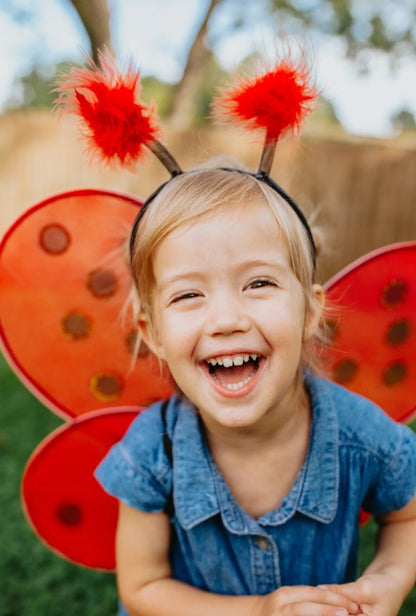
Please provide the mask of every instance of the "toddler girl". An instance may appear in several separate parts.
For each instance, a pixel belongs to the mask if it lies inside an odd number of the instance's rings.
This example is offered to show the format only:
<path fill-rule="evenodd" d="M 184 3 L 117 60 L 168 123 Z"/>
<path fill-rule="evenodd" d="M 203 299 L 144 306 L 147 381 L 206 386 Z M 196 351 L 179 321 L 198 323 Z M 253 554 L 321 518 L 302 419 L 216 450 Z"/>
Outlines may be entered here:
<path fill-rule="evenodd" d="M 142 339 L 169 369 L 178 390 L 168 401 L 155 404 L 138 416 L 120 443 L 114 446 L 97 470 L 97 477 L 107 491 L 121 500 L 116 545 L 118 584 L 123 614 L 146 616 L 345 616 L 349 615 L 396 616 L 416 577 L 416 438 L 407 427 L 394 423 L 374 404 L 317 375 L 314 364 L 321 327 L 325 292 L 315 281 L 315 247 L 307 223 L 295 205 L 268 177 L 239 170 L 206 167 L 176 175 L 151 197 L 140 215 L 132 234 L 131 267 L 140 302 L 139 329 Z M 373 514 L 381 527 L 375 559 L 357 580 L 360 508 Z"/>

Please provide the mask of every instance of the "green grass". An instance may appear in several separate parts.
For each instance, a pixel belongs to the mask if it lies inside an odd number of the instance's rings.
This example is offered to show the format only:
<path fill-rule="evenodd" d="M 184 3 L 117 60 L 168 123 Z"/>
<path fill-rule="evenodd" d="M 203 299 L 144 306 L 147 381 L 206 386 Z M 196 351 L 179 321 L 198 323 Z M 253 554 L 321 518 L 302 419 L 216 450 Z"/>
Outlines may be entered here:
<path fill-rule="evenodd" d="M 49 433 L 61 424 L 61 420 L 39 403 L 18 381 L 0 356 L 0 390 L 1 400 L 0 423 L 0 475 L 1 479 L 0 500 L 1 521 L 0 530 L 0 616 L 77 616 L 81 614 L 91 616 L 109 616 L 117 613 L 117 598 L 113 575 L 76 566 L 58 557 L 39 541 L 26 522 L 20 506 L 20 481 L 26 461 L 36 445 Z"/>
<path fill-rule="evenodd" d="M 113 575 L 86 569 L 72 564 L 55 555 L 38 540 L 26 522 L 20 506 L 20 483 L 25 463 L 36 445 L 62 422 L 41 404 L 21 385 L 0 356 L 0 391 L 1 399 L 0 422 L 0 475 L 1 479 L 0 500 L 1 521 L 0 528 L 0 616 L 77 616 L 81 615 L 96 616 L 112 616 L 116 614 L 117 598 Z M 362 531 L 361 566 L 365 565 L 371 558 L 374 543 L 375 525 L 369 522 Z M 400 616 L 414 616 L 416 612 L 416 590 L 414 590 L 400 612 Z"/>

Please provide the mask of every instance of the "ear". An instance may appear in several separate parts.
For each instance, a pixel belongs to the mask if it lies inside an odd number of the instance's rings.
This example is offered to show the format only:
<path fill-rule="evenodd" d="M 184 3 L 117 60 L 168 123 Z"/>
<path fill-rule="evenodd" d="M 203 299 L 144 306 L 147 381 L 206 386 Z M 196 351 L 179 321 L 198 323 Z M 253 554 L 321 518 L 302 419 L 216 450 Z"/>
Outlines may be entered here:
<path fill-rule="evenodd" d="M 323 287 L 318 284 L 313 284 L 311 291 L 311 298 L 309 310 L 305 320 L 304 337 L 304 341 L 308 340 L 316 331 L 324 309 L 325 303 L 325 293 Z"/>
<path fill-rule="evenodd" d="M 141 313 L 138 319 L 137 323 L 139 334 L 141 338 L 149 348 L 155 356 L 156 355 L 159 359 L 165 360 L 166 358 L 164 352 L 163 346 L 159 340 L 157 333 L 148 315 L 144 313 Z"/>

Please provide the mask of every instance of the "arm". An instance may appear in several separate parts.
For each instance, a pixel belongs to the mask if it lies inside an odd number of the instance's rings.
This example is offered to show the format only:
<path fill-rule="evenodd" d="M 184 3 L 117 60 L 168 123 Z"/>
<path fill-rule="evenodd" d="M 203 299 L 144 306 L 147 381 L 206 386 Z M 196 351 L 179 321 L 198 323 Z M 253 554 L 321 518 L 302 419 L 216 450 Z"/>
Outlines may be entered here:
<path fill-rule="evenodd" d="M 378 518 L 379 527 L 378 545 L 374 558 L 362 575 L 356 582 L 339 586 L 329 586 L 330 589 L 345 593 L 361 605 L 362 613 L 368 616 L 397 616 L 403 602 L 415 583 L 416 579 L 416 496 L 409 504 L 402 509 Z"/>
<path fill-rule="evenodd" d="M 277 616 L 345 616 L 358 613 L 358 607 L 342 595 L 331 591 L 310 587 L 302 587 L 282 588 L 267 596 L 226 596 L 203 591 L 173 579 L 168 558 L 170 535 L 170 523 L 167 515 L 163 513 L 143 513 L 122 503 L 120 507 L 116 543 L 117 577 L 120 598 L 130 616 L 185 616 Z"/>

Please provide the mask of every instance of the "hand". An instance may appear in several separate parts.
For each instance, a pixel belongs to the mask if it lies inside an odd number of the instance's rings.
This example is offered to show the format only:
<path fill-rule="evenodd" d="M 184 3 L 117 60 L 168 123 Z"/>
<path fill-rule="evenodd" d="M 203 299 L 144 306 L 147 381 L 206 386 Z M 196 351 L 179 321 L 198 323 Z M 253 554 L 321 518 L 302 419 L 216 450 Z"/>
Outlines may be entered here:
<path fill-rule="evenodd" d="M 397 616 L 403 601 L 403 593 L 399 583 L 394 577 L 385 574 L 375 573 L 368 573 L 359 578 L 358 580 L 352 583 L 340 585 L 330 585 L 325 588 L 337 593 L 343 594 L 356 602 L 360 605 L 361 609 L 357 616 Z"/>
<path fill-rule="evenodd" d="M 358 616 L 360 612 L 359 604 L 349 598 L 346 594 L 331 590 L 307 586 L 294 586 L 292 587 L 283 587 L 265 596 L 258 597 L 259 602 L 254 614 L 260 616 Z"/>

